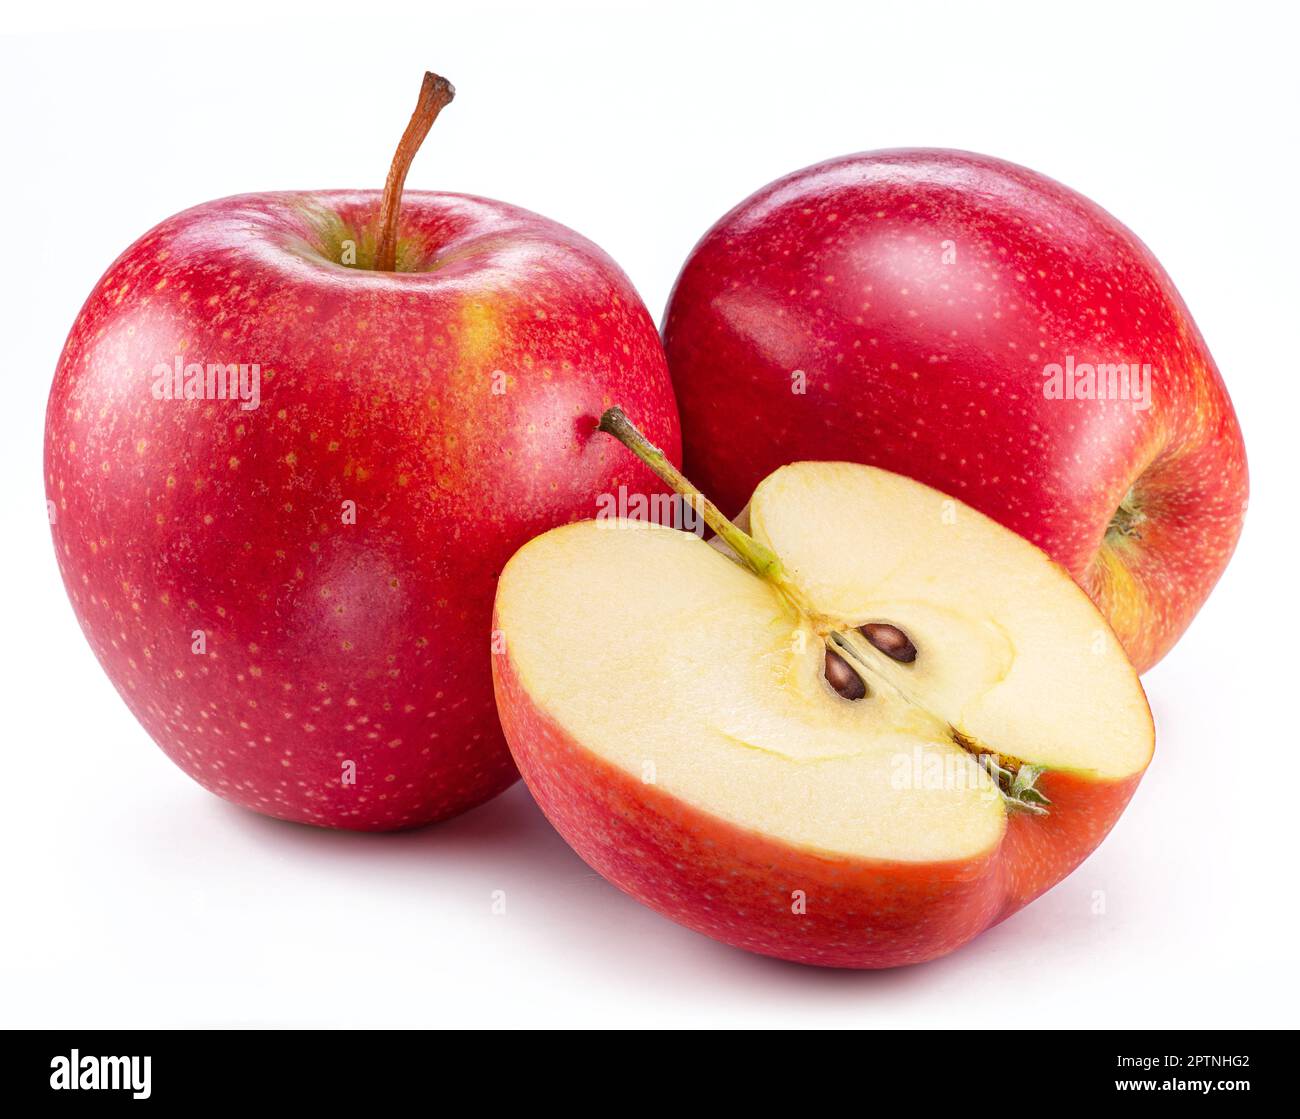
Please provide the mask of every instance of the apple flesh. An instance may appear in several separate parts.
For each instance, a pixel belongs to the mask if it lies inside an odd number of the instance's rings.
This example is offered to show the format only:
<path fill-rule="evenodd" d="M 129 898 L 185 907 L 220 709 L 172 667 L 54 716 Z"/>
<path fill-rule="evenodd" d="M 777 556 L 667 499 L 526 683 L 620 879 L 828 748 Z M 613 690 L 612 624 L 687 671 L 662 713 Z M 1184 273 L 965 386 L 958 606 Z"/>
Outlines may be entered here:
<path fill-rule="evenodd" d="M 765 578 L 689 533 L 633 522 L 583 522 L 552 530 L 523 547 L 508 564 L 498 586 L 495 622 L 506 642 L 493 664 L 501 724 L 524 779 L 548 818 L 581 856 L 611 882 L 673 920 L 737 947 L 808 964 L 873 969 L 923 961 L 952 951 L 1065 877 L 1102 839 L 1125 806 L 1152 754 L 1154 729 L 1141 684 L 1112 631 L 1068 574 L 1032 545 L 971 508 L 903 476 L 856 464 L 804 462 L 781 468 L 759 486 L 748 509 L 752 538 L 734 537 L 749 558 L 766 555 Z M 832 665 L 850 664 L 862 690 L 845 689 Z"/>
<path fill-rule="evenodd" d="M 411 192 L 403 197 L 394 271 L 373 271 L 379 192 L 257 193 L 208 203 L 165 221 L 129 248 L 92 291 L 66 342 L 48 402 L 44 465 L 57 558 L 78 619 L 102 666 L 137 718 L 173 761 L 210 791 L 261 813 L 307 823 L 376 831 L 418 825 L 456 814 L 500 792 L 518 777 L 494 717 L 488 628 L 497 574 L 522 542 L 555 525 L 595 513 L 594 493 L 662 491 L 654 477 L 594 429 L 611 399 L 635 400 L 649 427 L 676 455 L 679 435 L 672 390 L 655 326 L 623 272 L 591 242 L 543 217 L 487 198 Z M 214 398 L 205 367 L 219 362 L 259 366 L 258 397 Z M 163 375 L 181 362 L 181 389 Z M 203 374 L 187 399 L 191 363 Z"/>
<path fill-rule="evenodd" d="M 1031 540 L 1068 569 L 1107 616 L 1139 671 L 1152 666 L 1177 641 L 1224 570 L 1239 534 L 1248 493 L 1243 439 L 1223 381 L 1186 307 L 1154 256 L 1130 231 L 1092 202 L 1042 175 L 990 157 L 944 150 L 894 150 L 850 156 L 803 169 L 762 189 L 722 218 L 691 252 L 664 316 L 664 339 L 682 413 L 687 472 L 729 513 L 739 508 L 759 480 L 784 463 L 802 459 L 847 459 L 896 470 L 952 494 Z M 1120 364 L 1135 370 L 1126 383 L 1109 371 Z M 1104 367 L 1105 392 L 1099 392 L 1096 367 Z"/>

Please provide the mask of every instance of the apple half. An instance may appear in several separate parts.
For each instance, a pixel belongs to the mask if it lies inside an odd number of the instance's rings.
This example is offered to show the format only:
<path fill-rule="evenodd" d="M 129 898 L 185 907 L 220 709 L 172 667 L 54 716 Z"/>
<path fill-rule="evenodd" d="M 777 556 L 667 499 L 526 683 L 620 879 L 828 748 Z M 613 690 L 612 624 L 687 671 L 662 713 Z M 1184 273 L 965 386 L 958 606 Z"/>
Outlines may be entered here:
<path fill-rule="evenodd" d="M 544 533 L 515 553 L 498 582 L 494 629 L 505 638 L 493 662 L 498 710 L 515 762 L 544 813 L 581 857 L 611 882 L 675 921 L 739 948 L 808 964 L 871 969 L 925 961 L 950 952 L 1053 886 L 1096 847 L 1126 805 L 1153 753 L 1153 723 L 1137 674 L 1104 619 L 1067 572 L 1022 538 L 954 499 L 901 475 L 850 463 L 802 462 L 778 469 L 759 485 L 748 508 L 748 534 L 699 499 L 722 547 L 673 528 L 623 520 L 580 522 Z M 619 436 L 682 493 L 694 491 L 622 417 Z"/>

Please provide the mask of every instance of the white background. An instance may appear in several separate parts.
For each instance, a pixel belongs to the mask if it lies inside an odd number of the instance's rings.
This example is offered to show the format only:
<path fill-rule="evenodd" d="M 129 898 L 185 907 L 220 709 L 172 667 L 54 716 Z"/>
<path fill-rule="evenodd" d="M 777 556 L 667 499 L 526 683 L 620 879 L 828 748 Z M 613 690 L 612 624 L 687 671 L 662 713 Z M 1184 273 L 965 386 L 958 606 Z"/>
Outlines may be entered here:
<path fill-rule="evenodd" d="M 4 525 L 0 820 L 0 1024 L 8 1026 L 300 1025 L 1151 1026 L 1297 1026 L 1295 778 L 1300 740 L 1286 703 L 1297 696 L 1296 503 L 1298 265 L 1296 16 L 1283 4 L 736 4 L 431 4 L 295 5 L 296 19 L 266 3 L 224 2 L 209 9 L 110 5 L 64 18 L 37 4 L 18 17 L 41 34 L 3 42 L 3 197 L 1 477 L 8 479 Z M 572 225 L 604 246 L 631 275 L 657 319 L 690 245 L 727 208 L 780 173 L 847 151 L 901 145 L 961 146 L 1024 162 L 1088 194 L 1140 233 L 1176 280 L 1221 366 L 1245 429 L 1254 500 L 1236 559 L 1188 635 L 1146 680 L 1158 727 L 1157 755 L 1130 808 L 1100 851 L 1052 893 L 959 952 L 931 965 L 885 973 L 824 972 L 745 955 L 673 925 L 605 884 L 547 826 L 522 786 L 446 825 L 391 837 L 332 833 L 268 821 L 219 802 L 173 768 L 137 725 L 97 666 L 63 593 L 47 532 L 40 468 L 44 403 L 62 341 L 85 295 L 118 252 L 161 218 L 204 199 L 260 189 L 379 186 L 426 66 L 450 76 L 459 92 L 417 160 L 407 185 L 495 195 Z M 490 913 L 492 891 L 506 891 L 507 914 Z"/>

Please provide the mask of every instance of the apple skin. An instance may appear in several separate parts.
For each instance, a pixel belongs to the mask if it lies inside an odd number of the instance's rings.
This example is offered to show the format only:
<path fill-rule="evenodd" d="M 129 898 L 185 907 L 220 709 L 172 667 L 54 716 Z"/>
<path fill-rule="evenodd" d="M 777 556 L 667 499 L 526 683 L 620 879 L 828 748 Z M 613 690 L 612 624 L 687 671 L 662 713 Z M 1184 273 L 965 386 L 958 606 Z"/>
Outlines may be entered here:
<path fill-rule="evenodd" d="M 48 403 L 44 464 L 56 555 L 77 617 L 104 669 L 137 718 L 172 760 L 204 787 L 235 803 L 286 820 L 363 830 L 395 829 L 447 818 L 496 795 L 518 777 L 497 724 L 491 684 L 489 628 L 497 575 L 514 550 L 543 530 L 593 514 L 598 493 L 662 493 L 657 479 L 594 429 L 600 412 L 616 400 L 627 404 L 674 458 L 681 452 L 674 398 L 656 328 L 627 278 L 597 247 L 563 226 L 510 205 L 463 195 L 408 192 L 403 196 L 401 261 L 437 269 L 380 273 L 336 264 L 340 238 L 374 224 L 379 192 L 259 193 L 214 201 L 172 217 L 141 238 L 114 263 L 84 305 L 62 353 Z M 247 411 L 231 400 L 155 400 L 152 369 L 180 354 L 186 361 L 260 364 L 260 406 Z"/>
<path fill-rule="evenodd" d="M 1047 817 L 1012 814 L 999 846 L 971 860 L 917 863 L 839 857 L 797 848 L 708 814 L 618 769 L 572 738 L 522 687 L 507 651 L 492 658 L 500 720 L 521 774 L 546 817 L 585 862 L 620 889 L 675 922 L 734 947 L 803 964 L 860 969 L 883 968 L 924 962 L 948 954 L 1028 903 L 1071 872 L 1105 837 L 1131 798 L 1142 774 L 1119 780 L 1094 780 L 1058 771 L 1044 773 L 1037 785 L 1053 804 Z M 795 891 L 803 891 L 805 913 L 794 913 Z"/>
<path fill-rule="evenodd" d="M 1242 435 L 1222 379 L 1184 303 L 1152 254 L 1131 232 L 1088 199 L 1033 171 L 989 157 L 958 151 L 903 149 L 853 155 L 806 168 L 765 187 L 724 216 L 692 250 L 671 296 L 664 322 L 665 345 L 682 415 L 686 473 L 726 511 L 738 511 L 760 479 L 782 464 L 799 460 L 851 460 L 884 467 L 948 492 L 1021 534 L 1065 566 L 1106 615 L 1139 672 L 1155 664 L 1182 634 L 1224 570 L 1240 532 L 1249 487 Z M 1045 399 L 1043 367 L 1069 357 L 1080 363 L 1151 363 L 1151 410 L 1135 411 L 1127 401 Z M 1131 489 L 1141 523 L 1107 533 L 1117 510 Z M 806 374 L 806 393 L 791 391 L 797 369 Z"/>

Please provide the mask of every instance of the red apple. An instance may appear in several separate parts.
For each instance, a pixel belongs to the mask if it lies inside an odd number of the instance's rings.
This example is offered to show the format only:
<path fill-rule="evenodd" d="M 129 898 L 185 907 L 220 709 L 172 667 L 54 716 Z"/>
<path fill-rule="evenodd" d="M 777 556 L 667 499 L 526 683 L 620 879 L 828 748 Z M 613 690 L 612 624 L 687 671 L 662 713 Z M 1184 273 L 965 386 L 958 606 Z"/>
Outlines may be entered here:
<path fill-rule="evenodd" d="M 1221 377 L 1185 305 L 1152 254 L 1129 230 L 1089 200 L 1038 173 L 989 157 L 943 150 L 896 150 L 850 156 L 801 170 L 760 190 L 721 219 L 692 251 L 669 303 L 663 334 L 681 409 L 687 469 L 724 508 L 739 509 L 759 480 L 783 463 L 803 459 L 848 459 L 899 471 L 953 495 L 1033 541 L 1069 570 L 1107 616 L 1139 671 L 1157 662 L 1181 635 L 1219 578 L 1239 537 L 1248 491 L 1242 435 Z"/>
<path fill-rule="evenodd" d="M 105 671 L 147 731 L 181 768 L 218 796 L 268 815 L 320 825 L 377 830 L 424 824 L 462 811 L 504 790 L 517 776 L 495 718 L 488 630 L 497 575 L 516 548 L 542 530 L 595 512 L 594 494 L 611 491 L 660 492 L 655 479 L 594 431 L 599 414 L 613 399 L 636 401 L 651 428 L 675 453 L 680 441 L 672 391 L 654 324 L 625 275 L 595 245 L 552 221 L 504 203 L 455 194 L 401 193 L 405 169 L 451 87 L 429 77 L 382 200 L 377 192 L 262 193 L 209 202 L 169 219 L 142 237 L 112 265 L 77 317 L 59 363 L 47 410 L 45 468 L 58 561 L 78 619 Z"/>
<path fill-rule="evenodd" d="M 495 621 L 505 639 L 493 661 L 502 725 L 530 792 L 563 836 L 591 866 L 632 896 L 690 928 L 745 949 L 806 963 L 865 969 L 919 962 L 947 953 L 1031 901 L 1067 874 L 1100 842 L 1125 806 L 1151 757 L 1154 729 L 1138 676 L 1095 607 L 1067 573 L 1027 541 L 959 502 L 900 475 L 856 463 L 804 462 L 783 467 L 761 483 L 749 504 L 749 534 L 702 507 L 726 547 L 655 525 L 592 521 L 559 527 L 527 543 L 509 562 L 498 586 Z M 625 440 L 682 493 L 694 489 L 613 409 L 601 426 Z"/>

